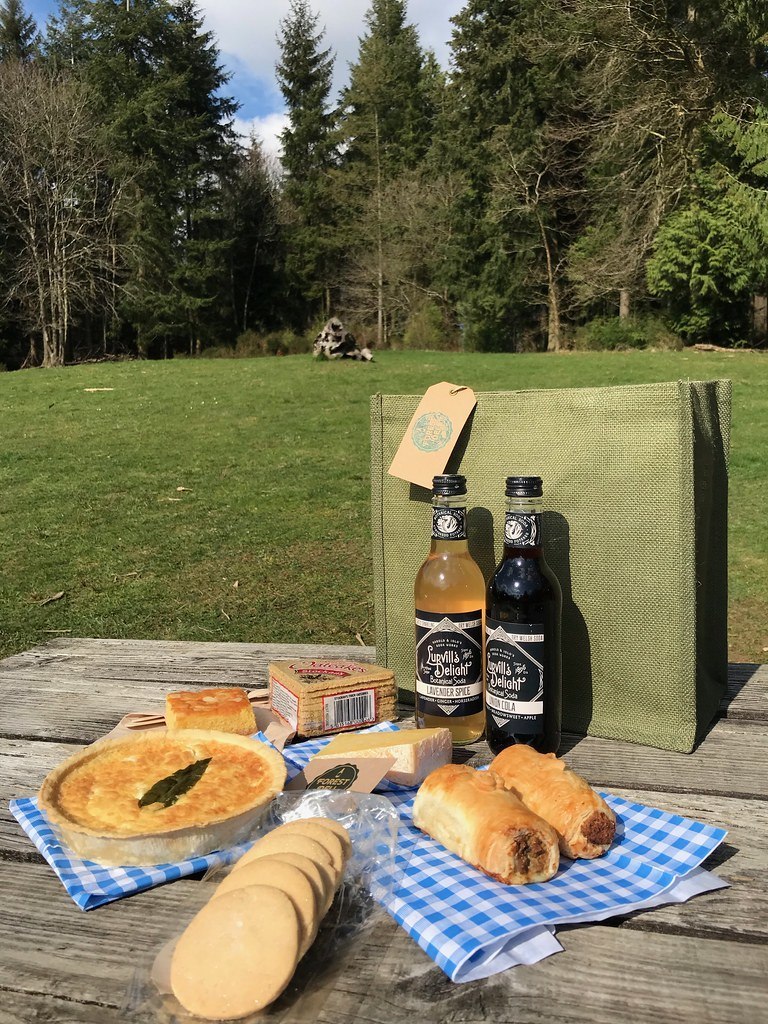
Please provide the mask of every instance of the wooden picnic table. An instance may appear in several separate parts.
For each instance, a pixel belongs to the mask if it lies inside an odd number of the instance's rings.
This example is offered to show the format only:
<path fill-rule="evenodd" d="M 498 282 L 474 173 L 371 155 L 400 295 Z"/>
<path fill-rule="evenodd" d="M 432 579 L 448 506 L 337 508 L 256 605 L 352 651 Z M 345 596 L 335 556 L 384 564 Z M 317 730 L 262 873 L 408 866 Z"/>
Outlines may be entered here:
<path fill-rule="evenodd" d="M 730 888 L 701 896 L 691 901 L 598 924 L 558 929 L 565 951 L 530 967 L 519 967 L 482 982 L 454 985 L 382 909 L 375 923 L 340 955 L 312 1006 L 318 1024 L 390 1024 L 397 1021 L 517 1024 L 686 1021 L 746 1024 L 768 1021 L 768 666 L 733 664 L 720 718 L 694 754 L 677 754 L 625 743 L 566 735 L 563 750 L 572 766 L 596 785 L 635 800 L 727 827 L 730 835 L 705 865 L 732 883 Z M 78 909 L 9 813 L 7 799 L 35 792 L 46 773 L 73 751 L 103 735 L 128 711 L 162 707 L 165 692 L 175 688 L 232 684 L 248 687 L 265 678 L 267 662 L 280 657 L 332 656 L 374 660 L 374 648 L 76 639 L 58 639 L 0 662 L 0 754 L 4 792 L 0 846 L 3 860 L 0 1022 L 80 1024 L 124 1020 L 120 1010 L 136 964 L 155 950 L 154 926 L 172 920 L 198 880 L 183 879 L 85 913 Z M 472 764 L 489 760 L 487 747 L 479 742 Z"/>

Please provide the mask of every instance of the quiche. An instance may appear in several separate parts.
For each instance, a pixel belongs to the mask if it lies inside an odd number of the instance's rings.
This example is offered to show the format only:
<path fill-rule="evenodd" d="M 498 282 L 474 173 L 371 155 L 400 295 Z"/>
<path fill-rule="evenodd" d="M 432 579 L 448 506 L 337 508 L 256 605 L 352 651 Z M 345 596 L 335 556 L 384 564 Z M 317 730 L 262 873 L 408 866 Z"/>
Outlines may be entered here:
<path fill-rule="evenodd" d="M 79 856 L 106 865 L 142 865 L 170 862 L 197 856 L 243 841 L 275 795 L 283 788 L 287 772 L 282 755 L 270 746 L 252 738 L 209 730 L 180 730 L 101 740 L 66 760 L 46 777 L 39 793 L 39 804 L 63 841 Z"/>

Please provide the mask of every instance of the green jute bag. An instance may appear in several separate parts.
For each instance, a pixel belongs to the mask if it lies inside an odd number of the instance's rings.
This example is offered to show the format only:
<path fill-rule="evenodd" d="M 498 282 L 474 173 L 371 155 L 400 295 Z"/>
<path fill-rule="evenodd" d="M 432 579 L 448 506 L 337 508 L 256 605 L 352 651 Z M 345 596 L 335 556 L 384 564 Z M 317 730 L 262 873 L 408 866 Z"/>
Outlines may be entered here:
<path fill-rule="evenodd" d="M 727 477 L 731 400 L 731 381 L 676 382 L 632 386 L 482 393 L 445 471 L 466 474 L 469 492 L 468 531 L 471 552 L 488 578 L 501 555 L 506 475 L 533 474 L 543 476 L 545 554 L 563 589 L 563 729 L 690 752 L 716 713 L 727 682 Z M 431 526 L 430 491 L 390 476 L 387 471 L 421 397 L 413 395 L 373 395 L 372 400 L 372 506 L 377 662 L 393 668 L 403 699 L 413 701 L 414 663 L 413 581 L 428 551 Z"/>

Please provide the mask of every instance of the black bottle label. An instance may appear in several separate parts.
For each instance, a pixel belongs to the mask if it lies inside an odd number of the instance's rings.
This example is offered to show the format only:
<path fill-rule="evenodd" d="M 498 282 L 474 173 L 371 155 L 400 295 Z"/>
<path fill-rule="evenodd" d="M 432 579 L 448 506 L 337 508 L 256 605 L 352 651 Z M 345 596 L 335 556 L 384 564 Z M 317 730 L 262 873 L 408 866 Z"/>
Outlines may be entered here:
<path fill-rule="evenodd" d="M 416 686 L 421 714 L 457 718 L 481 713 L 483 709 L 482 680 L 482 610 L 457 613 L 438 613 L 423 611 L 416 609 L 416 657 L 417 673 Z"/>
<path fill-rule="evenodd" d="M 486 624 L 486 704 L 487 712 L 499 728 L 516 733 L 541 733 L 544 727 L 544 629 L 543 624 L 524 624 L 503 622 L 488 617 Z"/>
<path fill-rule="evenodd" d="M 432 534 L 433 538 L 443 540 L 463 540 L 467 538 L 466 527 L 466 508 L 450 508 L 437 506 L 433 508 L 433 517 Z"/>
<path fill-rule="evenodd" d="M 508 511 L 505 514 L 504 538 L 507 545 L 514 547 L 535 547 L 540 545 L 542 536 L 541 525 L 541 513 L 527 513 Z"/>

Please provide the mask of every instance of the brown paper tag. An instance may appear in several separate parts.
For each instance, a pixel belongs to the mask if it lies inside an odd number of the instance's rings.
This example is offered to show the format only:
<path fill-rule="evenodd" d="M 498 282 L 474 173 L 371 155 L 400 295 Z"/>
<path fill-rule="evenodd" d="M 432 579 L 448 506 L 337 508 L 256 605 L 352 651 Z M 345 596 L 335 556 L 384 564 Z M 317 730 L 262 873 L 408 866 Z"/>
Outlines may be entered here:
<path fill-rule="evenodd" d="M 463 428 L 476 404 L 476 398 L 473 389 L 445 382 L 441 382 L 429 388 L 416 409 L 393 461 L 389 468 L 389 474 L 425 488 L 431 488 L 433 476 L 443 473 Z"/>
<path fill-rule="evenodd" d="M 390 757 L 380 758 L 348 757 L 329 758 L 316 761 L 310 760 L 305 769 L 292 779 L 285 788 L 290 791 L 310 789 L 326 789 L 336 791 L 349 790 L 364 793 L 371 793 L 395 763 L 395 759 Z"/>

